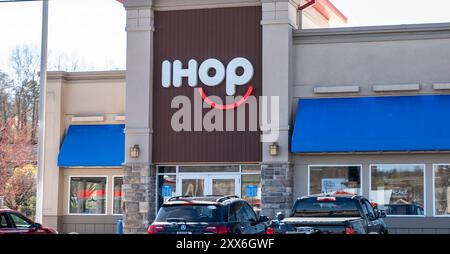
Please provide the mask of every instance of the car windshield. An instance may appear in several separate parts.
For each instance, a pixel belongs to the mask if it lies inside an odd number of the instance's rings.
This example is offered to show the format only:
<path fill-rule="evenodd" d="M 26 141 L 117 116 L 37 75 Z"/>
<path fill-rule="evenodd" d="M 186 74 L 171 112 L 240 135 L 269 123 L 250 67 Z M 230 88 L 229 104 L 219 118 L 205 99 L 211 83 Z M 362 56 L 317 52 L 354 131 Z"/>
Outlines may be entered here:
<path fill-rule="evenodd" d="M 316 197 L 302 199 L 297 201 L 294 208 L 294 217 L 359 217 L 360 213 L 357 206 L 357 201 L 349 198 L 335 197 L 326 198 Z"/>
<path fill-rule="evenodd" d="M 220 211 L 221 209 L 215 205 L 190 205 L 183 204 L 181 205 L 169 205 L 161 207 L 158 213 L 156 218 L 156 222 L 176 222 L 180 221 L 187 222 L 223 222 L 223 217 Z"/>

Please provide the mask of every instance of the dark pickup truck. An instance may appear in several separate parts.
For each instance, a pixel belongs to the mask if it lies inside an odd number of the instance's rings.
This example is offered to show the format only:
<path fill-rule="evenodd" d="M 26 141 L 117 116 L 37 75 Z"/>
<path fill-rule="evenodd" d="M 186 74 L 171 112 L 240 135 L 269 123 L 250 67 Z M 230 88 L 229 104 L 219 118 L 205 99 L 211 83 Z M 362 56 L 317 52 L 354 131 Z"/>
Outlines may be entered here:
<path fill-rule="evenodd" d="M 278 213 L 276 219 L 272 220 L 267 231 L 268 234 L 374 234 L 387 234 L 388 230 L 386 225 L 382 219 L 387 215 L 382 211 L 374 208 L 370 202 L 362 196 L 347 194 L 324 194 L 303 197 L 298 199 L 294 204 L 291 216 L 285 219 L 283 213 Z"/>

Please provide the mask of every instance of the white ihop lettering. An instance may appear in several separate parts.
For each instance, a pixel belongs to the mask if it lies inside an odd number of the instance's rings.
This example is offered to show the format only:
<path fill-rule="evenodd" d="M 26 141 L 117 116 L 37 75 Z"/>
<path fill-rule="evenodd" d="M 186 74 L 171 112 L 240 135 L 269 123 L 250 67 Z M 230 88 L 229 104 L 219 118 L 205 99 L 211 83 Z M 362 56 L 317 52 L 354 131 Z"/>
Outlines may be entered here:
<path fill-rule="evenodd" d="M 188 62 L 188 68 L 184 70 L 181 61 L 177 60 L 173 61 L 173 67 L 171 62 L 167 60 L 163 61 L 162 66 L 162 87 L 169 88 L 172 83 L 174 87 L 181 87 L 183 77 L 187 77 L 189 86 L 194 87 L 198 86 L 198 77 L 204 85 L 211 86 L 218 86 L 226 77 L 226 94 L 230 96 L 235 94 L 236 90 L 236 86 L 246 85 L 253 77 L 254 71 L 252 64 L 246 58 L 238 57 L 230 61 L 226 68 L 219 60 L 212 58 L 208 59 L 201 63 L 199 68 L 196 60 L 192 59 Z M 239 68 L 243 70 L 241 75 L 236 74 Z M 211 77 L 209 72 L 212 68 L 215 72 Z"/>

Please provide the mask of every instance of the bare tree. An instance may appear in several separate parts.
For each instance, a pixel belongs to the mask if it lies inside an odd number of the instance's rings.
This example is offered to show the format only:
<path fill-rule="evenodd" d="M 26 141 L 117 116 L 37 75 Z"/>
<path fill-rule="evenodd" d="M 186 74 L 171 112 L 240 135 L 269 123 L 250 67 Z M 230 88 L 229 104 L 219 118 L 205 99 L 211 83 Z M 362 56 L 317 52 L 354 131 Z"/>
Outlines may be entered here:
<path fill-rule="evenodd" d="M 67 53 L 63 52 L 54 52 L 50 51 L 49 55 L 48 68 L 49 71 L 66 71 L 71 72 L 78 71 L 80 68 L 80 59 L 77 55 L 73 54 L 69 55 Z"/>
<path fill-rule="evenodd" d="M 37 114 L 39 99 L 39 66 L 40 60 L 38 48 L 25 45 L 14 48 L 10 56 L 10 60 L 11 66 L 14 71 L 13 83 L 14 99 L 13 107 L 15 112 L 15 126 L 18 131 L 22 131 L 28 128 L 28 124 L 31 123 L 30 141 L 35 143 L 36 136 L 37 118 Z"/>
<path fill-rule="evenodd" d="M 11 82 L 9 79 L 8 75 L 5 73 L 0 71 L 0 121 L 4 124 L 6 124 L 6 122 L 9 118 L 11 114 L 11 104 L 10 100 L 11 100 L 10 92 L 11 86 Z"/>

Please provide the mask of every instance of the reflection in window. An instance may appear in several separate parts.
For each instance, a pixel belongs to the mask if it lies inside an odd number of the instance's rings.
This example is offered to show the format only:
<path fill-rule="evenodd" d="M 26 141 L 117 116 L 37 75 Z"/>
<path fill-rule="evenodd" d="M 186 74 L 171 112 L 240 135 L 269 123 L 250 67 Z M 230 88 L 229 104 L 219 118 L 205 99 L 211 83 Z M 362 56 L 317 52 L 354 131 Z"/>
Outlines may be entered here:
<path fill-rule="evenodd" d="M 16 228 L 19 229 L 27 229 L 31 227 L 32 225 L 31 221 L 21 216 L 14 214 L 10 214 L 10 216 L 14 223 Z"/>
<path fill-rule="evenodd" d="M 434 170 L 434 174 L 435 202 L 435 215 L 450 215 L 450 165 L 437 165 Z"/>
<path fill-rule="evenodd" d="M 113 214 L 121 214 L 123 213 L 122 208 L 122 202 L 123 192 L 122 188 L 123 182 L 123 177 L 113 177 L 114 181 L 113 200 Z"/>
<path fill-rule="evenodd" d="M 176 195 L 176 175 L 157 175 L 157 181 L 158 189 L 157 193 L 158 197 L 157 208 L 158 210 L 164 202 L 171 197 Z"/>
<path fill-rule="evenodd" d="M 310 194 L 328 193 L 336 191 L 344 191 L 359 194 L 361 193 L 361 177 L 360 173 L 361 169 L 359 166 L 310 166 Z"/>
<path fill-rule="evenodd" d="M 107 177 L 70 177 L 70 208 L 69 213 L 74 214 L 106 214 L 106 185 Z"/>
<path fill-rule="evenodd" d="M 424 165 L 375 165 L 371 167 L 371 185 L 370 196 L 372 200 L 378 203 L 380 209 L 386 211 L 386 214 L 395 215 L 424 215 L 424 210 L 423 206 L 424 202 Z"/>
<path fill-rule="evenodd" d="M 253 208 L 255 212 L 259 213 L 261 210 L 261 175 L 259 174 L 242 174 L 241 177 L 241 181 L 242 185 L 241 194 L 242 198 L 248 202 Z"/>

